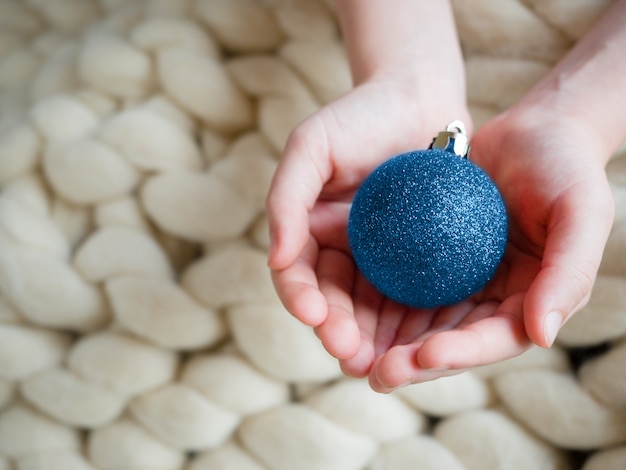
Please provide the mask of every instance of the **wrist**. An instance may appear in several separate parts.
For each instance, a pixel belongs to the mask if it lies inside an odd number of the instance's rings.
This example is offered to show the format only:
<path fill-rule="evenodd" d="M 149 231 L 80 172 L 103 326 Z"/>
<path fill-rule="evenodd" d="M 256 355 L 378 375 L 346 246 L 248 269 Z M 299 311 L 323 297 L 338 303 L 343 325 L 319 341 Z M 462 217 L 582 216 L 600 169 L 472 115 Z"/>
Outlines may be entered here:
<path fill-rule="evenodd" d="M 429 144 L 433 136 L 453 120 L 463 120 L 469 132 L 472 125 L 466 102 L 465 72 L 461 50 L 456 31 L 452 9 L 449 1 L 435 0 L 391 0 L 387 2 L 376 0 L 338 0 L 336 5 L 355 87 L 373 86 L 384 95 L 406 110 L 407 118 L 415 123 L 416 135 L 421 135 L 419 144 Z"/>
<path fill-rule="evenodd" d="M 406 71 L 416 74 L 430 74 L 434 69 L 455 75 L 463 74 L 463 61 L 450 2 L 445 0 L 391 0 L 387 2 L 376 0 L 341 0 L 336 2 L 337 13 L 349 60 L 355 86 L 370 80 L 377 76 Z"/>
<path fill-rule="evenodd" d="M 585 92 L 582 96 L 567 90 L 558 90 L 551 87 L 539 86 L 530 94 L 509 111 L 518 117 L 517 121 L 534 122 L 539 126 L 553 126 L 560 136 L 571 136 L 572 140 L 586 146 L 590 158 L 596 159 L 603 167 L 626 138 L 626 121 L 621 110 L 614 109 L 617 103 L 608 102 L 603 111 L 598 112 L 598 108 L 592 107 L 587 103 L 587 99 L 593 100 L 598 98 L 598 94 Z"/>
<path fill-rule="evenodd" d="M 600 152 L 606 161 L 626 139 L 626 108 L 623 104 L 626 93 L 626 63 L 623 59 L 623 48 L 626 43 L 626 0 L 620 0 L 615 2 L 604 15 L 570 51 L 547 76 L 546 75 L 518 105 L 545 109 L 559 118 L 573 121 L 586 133 L 594 136 L 600 146 Z"/>
<path fill-rule="evenodd" d="M 517 158 L 522 158 L 532 165 L 542 165 L 546 159 L 558 154 L 570 158 L 572 167 L 594 168 L 602 173 L 613 151 L 612 147 L 598 126 L 590 124 L 587 117 L 569 107 L 567 102 L 557 102 L 554 96 L 546 95 L 545 97 L 529 96 L 507 110 L 497 118 L 496 128 L 500 139 L 501 148 L 512 149 Z"/>
<path fill-rule="evenodd" d="M 393 108 L 402 110 L 405 120 L 409 122 L 413 131 L 414 144 L 419 148 L 424 148 L 430 144 L 433 138 L 451 122 L 457 120 L 462 121 L 466 128 L 468 135 L 472 134 L 473 124 L 465 96 L 464 81 L 460 82 L 443 78 L 429 82 L 422 77 L 417 77 L 409 73 L 380 74 L 361 84 L 358 88 L 371 87 L 378 90 L 378 95 L 384 96 L 386 101 L 393 104 Z"/>

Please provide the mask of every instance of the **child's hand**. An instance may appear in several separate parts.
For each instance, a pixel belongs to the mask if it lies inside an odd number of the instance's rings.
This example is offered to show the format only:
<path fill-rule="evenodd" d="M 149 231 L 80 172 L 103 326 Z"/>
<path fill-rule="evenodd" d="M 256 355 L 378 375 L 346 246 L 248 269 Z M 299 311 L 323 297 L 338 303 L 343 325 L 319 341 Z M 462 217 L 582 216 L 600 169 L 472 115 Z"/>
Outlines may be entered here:
<path fill-rule="evenodd" d="M 391 338 L 385 352 L 379 353 L 369 373 L 371 386 L 378 391 L 389 391 L 403 384 L 427 380 L 455 373 L 473 366 L 495 362 L 520 353 L 532 342 L 545 347 L 550 346 L 563 322 L 584 305 L 589 297 L 613 219 L 613 201 L 604 170 L 607 159 L 626 138 L 626 109 L 623 105 L 626 94 L 626 63 L 622 60 L 626 34 L 626 0 L 619 0 L 563 60 L 514 107 L 481 128 L 473 140 L 472 159 L 486 170 L 500 188 L 506 202 L 510 219 L 509 241 L 502 264 L 490 284 L 473 299 L 438 312 L 401 317 L 398 326 L 389 327 L 387 323 L 370 324 L 369 335 Z M 351 359 L 344 362 L 346 371 L 357 361 Z M 408 333 L 418 334 L 407 342 Z"/>
<path fill-rule="evenodd" d="M 346 227 L 350 203 L 357 188 L 376 166 L 398 153 L 427 146 L 435 135 L 454 119 L 461 119 L 471 128 L 465 101 L 465 82 L 461 55 L 449 2 L 438 0 L 394 0 L 393 5 L 375 0 L 341 0 L 337 5 L 355 86 L 353 90 L 306 120 L 290 136 L 267 198 L 267 210 L 272 240 L 269 261 L 278 294 L 289 311 L 304 323 L 312 326 L 329 352 L 341 360 L 352 359 L 343 363 L 347 373 L 359 376 L 367 375 L 375 358 L 373 336 L 369 336 L 370 324 L 378 322 L 378 308 L 371 308 L 382 301 L 379 294 L 367 284 L 355 269 L 347 241 Z M 384 323 L 387 315 L 381 310 L 380 320 Z"/>
<path fill-rule="evenodd" d="M 453 106 L 433 106 L 426 119 L 415 104 L 413 93 L 403 94 L 406 88 L 395 83 L 373 81 L 356 87 L 349 93 L 306 120 L 291 135 L 269 193 L 267 206 L 273 242 L 270 252 L 270 265 L 278 294 L 288 310 L 304 323 L 313 326 L 328 351 L 339 359 L 352 358 L 360 349 L 369 348 L 367 339 L 361 337 L 360 328 L 364 328 L 359 307 L 362 302 L 362 295 L 380 297 L 355 270 L 348 245 L 346 230 L 349 209 L 354 192 L 374 168 L 393 155 L 412 149 L 426 147 L 439 130 L 461 113 L 467 121 L 467 110 L 452 111 Z M 375 358 L 368 354 L 366 358 L 352 360 L 359 363 L 355 370 L 347 371 L 353 375 L 364 375 Z"/>
<path fill-rule="evenodd" d="M 507 205 L 510 220 L 509 239 L 503 261 L 494 278 L 480 294 L 460 304 L 433 312 L 415 312 L 396 315 L 398 325 L 393 327 L 378 325 L 370 334 L 392 338 L 385 352 L 378 356 L 370 372 L 370 382 L 377 391 L 389 391 L 407 382 L 417 382 L 455 373 L 479 365 L 496 362 L 521 353 L 532 342 L 544 347 L 550 346 L 563 322 L 587 302 L 613 220 L 613 200 L 604 170 L 604 145 L 592 129 L 575 119 L 556 119 L 550 110 L 526 112 L 515 109 L 483 126 L 473 140 L 471 159 L 489 173 L 501 190 Z"/>
<path fill-rule="evenodd" d="M 430 140 L 453 119 L 469 120 L 464 106 L 463 81 L 455 48 L 448 48 L 443 65 L 449 68 L 432 79 L 433 61 L 445 57 L 440 52 L 429 57 L 428 38 L 402 42 L 398 53 L 388 39 L 390 10 L 377 1 L 340 2 L 357 13 L 354 25 L 347 20 L 347 29 L 360 32 L 364 46 L 353 43 L 351 58 L 356 88 L 307 120 L 291 135 L 268 196 L 267 206 L 273 242 L 269 260 L 277 290 L 287 309 L 303 322 L 312 326 L 329 352 L 339 359 L 345 373 L 359 377 L 368 375 L 373 389 L 386 392 L 408 383 L 425 381 L 515 356 L 534 343 L 549 347 L 564 320 L 587 302 L 613 218 L 613 201 L 604 172 L 605 161 L 626 136 L 626 108 L 620 105 L 626 95 L 626 62 L 622 60 L 626 31 L 626 0 L 620 0 L 579 44 L 527 97 L 506 113 L 484 126 L 474 138 L 471 158 L 486 170 L 502 191 L 509 213 L 511 225 L 505 257 L 492 282 L 479 294 L 456 305 L 432 310 L 412 310 L 383 298 L 356 270 L 347 242 L 346 228 L 350 202 L 359 184 L 381 161 L 406 150 L 426 147 Z M 450 15 L 444 2 L 416 2 L 400 1 L 405 9 L 440 8 L 448 28 L 440 28 L 439 22 L 425 22 L 426 27 L 437 25 L 437 34 L 450 30 Z M 424 73 L 406 66 L 407 56 L 417 51 Z M 407 21 L 397 32 L 410 37 L 415 28 Z M 385 26 L 377 34 L 366 34 L 381 21 Z M 416 16 L 396 14 L 395 19 Z"/>

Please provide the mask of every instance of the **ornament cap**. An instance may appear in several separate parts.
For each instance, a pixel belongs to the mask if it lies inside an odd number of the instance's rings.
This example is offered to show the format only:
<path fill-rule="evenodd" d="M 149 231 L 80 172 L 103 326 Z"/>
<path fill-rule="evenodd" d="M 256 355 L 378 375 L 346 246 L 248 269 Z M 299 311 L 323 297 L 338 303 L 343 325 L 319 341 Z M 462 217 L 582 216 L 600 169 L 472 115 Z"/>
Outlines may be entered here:
<path fill-rule="evenodd" d="M 469 140 L 463 122 L 459 120 L 455 120 L 448 124 L 445 131 L 441 131 L 433 140 L 429 148 L 435 148 L 444 150 L 452 153 L 462 158 L 468 158 L 470 147 Z"/>

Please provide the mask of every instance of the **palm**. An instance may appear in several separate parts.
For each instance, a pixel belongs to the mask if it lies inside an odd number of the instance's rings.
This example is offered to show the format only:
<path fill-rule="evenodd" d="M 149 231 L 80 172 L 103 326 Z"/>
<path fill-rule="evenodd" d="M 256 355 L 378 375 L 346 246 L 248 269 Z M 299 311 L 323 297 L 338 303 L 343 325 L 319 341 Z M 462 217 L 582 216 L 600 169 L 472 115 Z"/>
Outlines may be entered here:
<path fill-rule="evenodd" d="M 511 292 L 531 289 L 526 308 L 531 313 L 549 303 L 538 299 L 537 290 L 540 283 L 542 295 L 553 287 L 557 292 L 563 288 L 557 284 L 569 283 L 571 302 L 567 309 L 571 315 L 587 301 L 613 217 L 613 200 L 603 166 L 597 162 L 604 160 L 601 146 L 576 128 L 576 124 L 562 119 L 547 126 L 533 115 L 520 117 L 504 114 L 481 129 L 474 142 L 478 162 L 497 182 L 507 203 L 511 221 L 504 276 L 498 276 L 486 294 L 503 297 Z M 526 318 L 531 339 L 537 343 L 537 332 Z"/>
<path fill-rule="evenodd" d="M 437 106 L 437 113 L 428 113 L 428 121 L 416 103 L 426 101 L 414 97 L 415 90 L 383 82 L 369 82 L 354 89 L 306 120 L 291 134 L 268 195 L 267 209 L 273 243 L 270 252 L 270 262 L 277 291 L 289 311 L 306 324 L 316 326 L 326 321 L 327 302 L 319 295 L 318 282 L 314 269 L 320 256 L 329 248 L 336 248 L 348 254 L 345 232 L 349 203 L 359 185 L 376 166 L 391 156 L 412 149 L 425 147 L 440 128 L 456 118 L 468 119 L 465 107 L 456 113 L 453 106 L 440 106 L 446 99 L 460 101 L 449 95 L 445 99 L 429 95 Z M 337 350 L 331 341 L 324 344 L 337 356 Z M 399 89 L 407 89 L 408 95 L 400 93 Z"/>
<path fill-rule="evenodd" d="M 331 353 L 340 358 L 343 370 L 349 375 L 360 377 L 369 374 L 372 388 L 384 392 L 407 382 L 416 382 L 456 373 L 466 368 L 502 359 L 520 353 L 529 343 L 525 333 L 521 312 L 523 297 L 517 293 L 525 291 L 539 270 L 541 257 L 520 249 L 511 241 L 501 267 L 492 281 L 484 291 L 472 298 L 453 306 L 427 310 L 408 308 L 383 297 L 357 270 L 350 255 L 345 236 L 340 239 L 335 234 L 345 232 L 348 207 L 344 204 L 327 202 L 319 205 L 313 213 L 311 229 L 318 246 L 317 273 L 320 288 L 330 305 L 328 319 L 317 327 L 317 333 Z M 482 337 L 491 333 L 498 334 L 497 342 L 503 340 L 506 346 L 491 352 L 493 341 Z M 343 352 L 353 350 L 352 342 L 357 342 L 358 352 L 351 357 Z M 502 304 L 509 306 L 505 313 L 498 309 Z M 359 330 L 357 335 L 352 324 L 355 320 Z"/>
<path fill-rule="evenodd" d="M 407 382 L 416 382 L 456 373 L 467 368 L 504 359 L 519 354 L 531 344 L 525 311 L 533 311 L 535 299 L 527 299 L 527 294 L 539 278 L 550 284 L 550 260 L 566 249 L 567 233 L 557 227 L 571 223 L 567 219 L 581 217 L 575 212 L 586 209 L 577 205 L 582 195 L 588 202 L 590 195 L 599 195 L 595 209 L 611 205 L 606 198 L 607 183 L 603 173 L 586 164 L 573 169 L 570 154 L 549 147 L 550 141 L 529 143 L 525 135 L 516 143 L 512 137 L 496 139 L 499 123 L 498 119 L 476 137 L 475 161 L 492 175 L 501 188 L 509 209 L 510 223 L 509 239 L 504 259 L 494 278 L 483 291 L 472 298 L 453 306 L 430 310 L 409 309 L 382 297 L 356 270 L 351 260 L 345 239 L 332 238 L 332 234 L 345 233 L 347 207 L 343 204 L 321 203 L 313 213 L 312 232 L 319 244 L 318 276 L 331 306 L 330 320 L 319 326 L 317 334 L 329 344 L 342 344 L 340 332 L 351 330 L 342 326 L 350 321 L 349 312 L 353 313 L 360 330 L 357 354 L 342 361 L 343 368 L 349 375 L 362 376 L 369 373 L 372 386 L 379 391 L 386 391 Z M 607 211 L 599 210 L 597 223 L 609 227 L 611 221 L 601 217 Z M 583 295 L 576 308 L 586 301 L 587 295 Z M 553 159 L 545 158 L 554 150 Z"/>
<path fill-rule="evenodd" d="M 494 179 L 504 195 L 510 219 L 509 239 L 503 261 L 491 282 L 479 294 L 454 306 L 430 310 L 409 309 L 382 297 L 356 270 L 347 242 L 346 227 L 351 198 L 362 180 L 384 159 L 406 150 L 425 147 L 437 130 L 431 125 L 433 121 L 439 127 L 459 116 L 434 119 L 429 125 L 419 126 L 421 117 L 402 96 L 390 94 L 386 88 L 375 85 L 357 88 L 307 121 L 292 135 L 268 201 L 270 220 L 290 220 L 292 229 L 283 224 L 282 254 L 289 262 L 273 259 L 273 274 L 278 293 L 289 310 L 303 322 L 314 327 L 327 350 L 338 359 L 347 375 L 368 376 L 375 390 L 388 391 L 407 382 L 418 382 L 456 373 L 474 366 L 495 362 L 522 353 L 532 342 L 545 346 L 549 344 L 542 325 L 546 312 L 556 309 L 565 318 L 583 304 L 588 297 L 611 223 L 611 198 L 603 168 L 590 156 L 599 151 L 579 133 L 563 124 L 546 132 L 542 119 L 523 120 L 506 114 L 488 123 L 474 138 L 472 159 Z M 306 184 L 295 184 L 294 176 L 312 174 Z"/>

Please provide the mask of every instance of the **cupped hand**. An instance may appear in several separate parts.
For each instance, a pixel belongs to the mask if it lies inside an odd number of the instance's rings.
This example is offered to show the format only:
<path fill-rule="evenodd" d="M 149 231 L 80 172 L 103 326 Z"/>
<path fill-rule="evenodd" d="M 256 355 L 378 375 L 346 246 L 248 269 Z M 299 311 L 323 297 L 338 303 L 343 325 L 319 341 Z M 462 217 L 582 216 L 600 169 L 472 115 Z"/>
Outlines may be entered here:
<path fill-rule="evenodd" d="M 586 303 L 590 294 L 613 219 L 613 200 L 604 169 L 605 151 L 590 128 L 574 118 L 555 119 L 547 110 L 522 111 L 515 109 L 496 118 L 481 128 L 473 140 L 472 159 L 492 177 L 500 189 L 506 202 L 510 220 L 509 237 L 504 258 L 493 279 L 479 294 L 457 305 L 427 312 L 405 312 L 397 315 L 397 325 L 370 324 L 369 335 L 388 338 L 388 344 L 379 345 L 375 361 L 369 373 L 371 386 L 378 391 L 390 391 L 399 386 L 457 373 L 471 367 L 499 361 L 520 354 L 532 343 L 545 347 L 550 347 L 563 323 Z M 343 362 L 350 366 L 354 359 Z"/>
<path fill-rule="evenodd" d="M 502 272 L 484 293 L 487 298 L 504 298 L 513 291 L 525 292 L 522 303 L 524 328 L 531 342 L 544 347 L 550 346 L 564 322 L 588 302 L 614 216 L 614 201 L 605 170 L 605 165 L 611 152 L 593 126 L 582 116 L 555 113 L 546 107 L 528 109 L 522 106 L 500 116 L 481 128 L 474 140 L 475 159 L 493 178 L 503 194 L 511 219 L 510 238 Z"/>
<path fill-rule="evenodd" d="M 465 105 L 455 106 L 456 102 L 463 103 L 463 82 L 458 83 L 458 98 L 452 103 L 452 93 L 437 95 L 429 90 L 428 96 L 420 97 L 413 80 L 406 80 L 407 86 L 396 76 L 391 83 L 376 79 L 359 85 L 306 120 L 291 133 L 268 195 L 267 208 L 272 243 L 270 248 L 269 263 L 278 294 L 288 310 L 302 322 L 313 327 L 330 353 L 340 359 L 354 359 L 345 366 L 350 375 L 365 375 L 372 364 L 374 356 L 359 352 L 370 347 L 359 306 L 363 302 L 362 297 L 378 297 L 376 291 L 365 283 L 354 267 L 347 242 L 346 227 L 350 203 L 357 188 L 376 166 L 398 153 L 427 146 L 438 131 L 443 130 L 449 122 L 459 118 L 470 124 Z"/>
<path fill-rule="evenodd" d="M 626 93 L 621 55 L 626 35 L 626 1 L 617 1 L 606 13 L 547 75 L 514 106 L 482 127 L 473 139 L 472 159 L 492 177 L 504 196 L 510 220 L 509 237 L 503 261 L 493 279 L 480 294 L 456 306 L 417 315 L 409 312 L 396 321 L 399 326 L 371 319 L 367 330 L 380 350 L 369 370 L 370 382 L 375 390 L 389 391 L 402 384 L 422 381 L 514 356 L 533 343 L 545 347 L 550 346 L 562 325 L 588 301 L 614 217 L 614 205 L 604 168 L 610 156 L 626 136 L 626 115 L 621 104 Z M 409 341 L 399 332 L 411 330 L 423 333 Z M 353 358 L 343 362 L 348 371 L 359 362 Z M 410 324 L 418 322 L 422 330 Z"/>
<path fill-rule="evenodd" d="M 555 122 L 547 115 L 510 111 L 484 126 L 474 138 L 471 158 L 493 178 L 505 198 L 510 220 L 509 239 L 503 261 L 492 281 L 480 293 L 456 305 L 427 310 L 409 309 L 381 296 L 356 269 L 347 242 L 346 227 L 352 196 L 363 179 L 382 161 L 405 150 L 425 147 L 438 130 L 445 126 L 446 118 L 434 125 L 419 125 L 421 118 L 400 95 L 393 95 L 386 87 L 361 86 L 305 121 L 291 136 L 268 197 L 268 211 L 273 243 L 269 259 L 277 292 L 288 310 L 314 329 L 329 353 L 338 358 L 345 373 L 357 377 L 368 376 L 373 389 L 385 393 L 403 385 L 430 380 L 518 355 L 533 343 L 548 347 L 564 321 L 587 301 L 612 221 L 612 200 L 601 158 L 595 158 L 600 149 L 575 120 Z"/>

